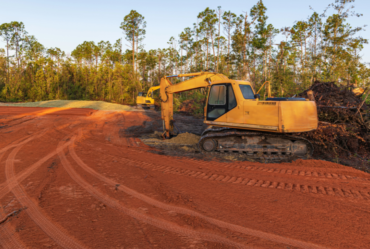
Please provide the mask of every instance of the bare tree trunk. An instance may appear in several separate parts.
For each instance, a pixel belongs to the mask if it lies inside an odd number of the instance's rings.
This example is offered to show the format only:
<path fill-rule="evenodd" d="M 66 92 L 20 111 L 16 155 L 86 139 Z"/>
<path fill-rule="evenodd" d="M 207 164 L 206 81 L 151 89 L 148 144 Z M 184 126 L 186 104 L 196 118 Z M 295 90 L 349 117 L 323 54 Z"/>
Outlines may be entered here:
<path fill-rule="evenodd" d="M 228 75 L 230 72 L 230 65 L 229 61 L 230 57 L 230 48 L 231 32 L 231 25 L 229 21 L 228 34 L 228 55 L 227 70 Z"/>
<path fill-rule="evenodd" d="M 7 84 L 9 85 L 10 72 L 9 71 L 10 67 L 9 56 L 9 42 L 7 39 L 7 65 L 8 63 L 7 67 L 8 65 L 7 70 Z"/>
<path fill-rule="evenodd" d="M 209 62 L 208 58 L 209 52 L 209 37 L 207 34 L 206 45 L 207 49 L 206 52 L 207 50 L 206 59 L 206 68 L 208 71 L 209 66 Z"/>
<path fill-rule="evenodd" d="M 190 64 L 189 68 L 191 69 L 191 68 L 193 61 L 193 55 L 191 55 L 190 58 Z"/>
<path fill-rule="evenodd" d="M 219 7 L 219 20 L 218 35 L 217 51 L 216 69 L 215 71 L 218 72 L 219 60 L 219 56 L 220 40 L 220 36 L 221 20 L 221 10 Z"/>
<path fill-rule="evenodd" d="M 161 59 L 162 59 L 160 55 L 158 59 L 160 60 L 158 60 L 159 64 L 159 70 L 158 81 L 160 84 L 161 72 Z"/>
<path fill-rule="evenodd" d="M 136 61 L 135 59 L 136 65 L 136 69 L 139 69 L 138 58 L 137 60 L 138 54 L 138 45 L 139 39 L 137 35 L 136 40 Z"/>
<path fill-rule="evenodd" d="M 196 42 L 197 46 L 195 48 L 196 55 L 195 60 L 195 67 L 197 71 L 198 60 L 197 62 L 198 58 L 198 49 L 199 45 L 198 40 L 198 33 L 196 30 Z M 195 27 L 198 27 L 198 21 L 199 21 L 197 18 L 197 26 Z"/>
<path fill-rule="evenodd" d="M 183 52 L 182 48 L 180 49 L 181 53 L 181 58 L 180 56 L 181 64 L 181 71 L 182 75 L 184 72 L 183 65 L 184 67 L 183 59 L 183 55 L 182 50 Z"/>
<path fill-rule="evenodd" d="M 133 63 L 132 61 L 133 68 L 133 72 L 134 74 L 132 75 L 135 75 L 135 35 L 133 30 L 133 34 L 132 49 L 132 55 Z"/>
<path fill-rule="evenodd" d="M 211 41 L 213 53 L 214 60 L 215 59 L 215 55 L 214 40 L 214 36 L 212 31 L 211 34 Z"/>
<path fill-rule="evenodd" d="M 175 63 L 176 63 L 175 66 L 175 75 L 178 75 L 178 60 L 176 60 Z"/>

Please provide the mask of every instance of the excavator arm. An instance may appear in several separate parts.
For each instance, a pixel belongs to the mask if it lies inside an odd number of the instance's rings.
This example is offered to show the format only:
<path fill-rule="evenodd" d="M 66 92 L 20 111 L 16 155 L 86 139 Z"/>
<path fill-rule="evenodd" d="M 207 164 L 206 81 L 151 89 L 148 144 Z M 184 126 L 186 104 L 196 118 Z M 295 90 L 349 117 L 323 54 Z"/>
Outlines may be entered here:
<path fill-rule="evenodd" d="M 153 92 L 160 88 L 160 86 L 154 86 L 156 87 L 152 87 L 148 90 L 147 97 L 149 97 L 153 98 Z"/>
<path fill-rule="evenodd" d="M 161 113 L 162 119 L 164 123 L 164 132 L 163 136 L 166 138 L 170 138 L 170 135 L 173 130 L 173 93 L 177 93 L 210 86 L 214 81 L 225 80 L 229 79 L 225 75 L 209 72 L 198 72 L 200 73 L 182 74 L 170 76 L 166 76 L 161 79 L 160 85 L 161 107 Z M 178 84 L 172 84 L 169 79 L 176 77 L 194 77 L 190 79 L 182 82 Z"/>

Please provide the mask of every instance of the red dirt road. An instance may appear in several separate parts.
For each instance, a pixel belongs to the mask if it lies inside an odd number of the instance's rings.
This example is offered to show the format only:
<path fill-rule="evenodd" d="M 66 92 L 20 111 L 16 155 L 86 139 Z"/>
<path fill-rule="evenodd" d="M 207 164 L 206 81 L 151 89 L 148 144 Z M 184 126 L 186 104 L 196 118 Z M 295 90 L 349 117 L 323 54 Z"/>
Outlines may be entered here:
<path fill-rule="evenodd" d="M 151 118 L 140 112 L 107 112 L 84 109 L 30 108 L 16 108 L 0 107 L 0 247 L 5 248 L 211 248 L 370 248 L 370 174 L 333 163 L 313 160 L 297 161 L 293 163 L 267 164 L 248 162 L 229 163 L 197 160 L 185 157 L 173 157 L 152 153 L 153 148 L 146 146 L 137 138 L 119 135 L 128 127 L 140 125 Z"/>

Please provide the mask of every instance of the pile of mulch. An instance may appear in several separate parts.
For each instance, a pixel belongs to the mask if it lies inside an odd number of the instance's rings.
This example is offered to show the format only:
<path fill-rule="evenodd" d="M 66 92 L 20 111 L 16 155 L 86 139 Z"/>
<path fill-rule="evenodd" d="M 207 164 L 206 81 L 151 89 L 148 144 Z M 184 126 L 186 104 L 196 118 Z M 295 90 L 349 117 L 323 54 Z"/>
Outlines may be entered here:
<path fill-rule="evenodd" d="M 363 159 L 368 157 L 367 152 L 370 148 L 370 109 L 363 100 L 363 96 L 354 93 L 351 87 L 337 85 L 333 82 L 322 82 L 316 81 L 310 88 L 298 95 L 300 97 L 309 98 L 309 91 L 313 91 L 313 96 L 317 105 L 319 125 L 317 130 L 300 134 L 308 139 L 314 144 L 316 153 L 320 154 L 324 154 L 328 157 L 334 158 L 350 158 L 355 156 Z"/>

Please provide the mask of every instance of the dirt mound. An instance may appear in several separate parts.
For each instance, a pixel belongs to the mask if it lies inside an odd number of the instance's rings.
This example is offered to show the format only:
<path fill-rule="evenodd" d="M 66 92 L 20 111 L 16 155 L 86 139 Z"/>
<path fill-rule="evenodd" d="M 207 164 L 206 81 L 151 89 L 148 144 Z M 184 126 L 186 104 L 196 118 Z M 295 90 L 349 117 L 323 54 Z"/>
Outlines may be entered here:
<path fill-rule="evenodd" d="M 17 103 L 11 102 L 0 102 L 0 106 L 4 106 L 27 107 L 48 107 L 53 108 L 57 107 L 64 108 L 88 108 L 96 110 L 115 111 L 140 111 L 140 110 L 127 105 L 124 105 L 102 101 L 95 101 L 73 100 L 51 100 L 49 101 L 27 102 L 21 102 Z"/>
<path fill-rule="evenodd" d="M 201 137 L 194 134 L 186 132 L 178 135 L 177 136 L 165 141 L 169 143 L 181 144 L 188 145 L 194 145 L 198 143 L 200 138 Z"/>

